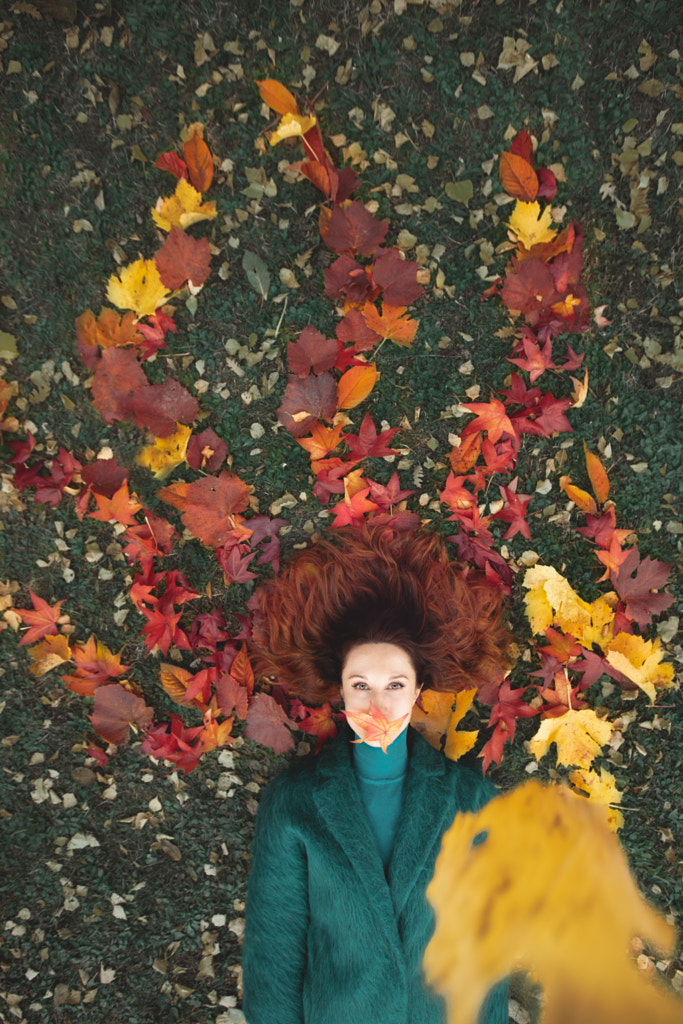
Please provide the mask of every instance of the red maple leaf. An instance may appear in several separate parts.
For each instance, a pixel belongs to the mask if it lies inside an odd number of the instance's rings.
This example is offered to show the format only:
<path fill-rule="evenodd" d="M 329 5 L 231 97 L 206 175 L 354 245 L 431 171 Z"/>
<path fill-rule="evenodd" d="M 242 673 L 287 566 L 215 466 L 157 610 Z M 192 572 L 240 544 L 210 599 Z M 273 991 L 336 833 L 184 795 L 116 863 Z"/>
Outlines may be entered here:
<path fill-rule="evenodd" d="M 96 732 L 109 742 L 119 745 L 127 742 L 129 729 L 132 725 L 142 731 L 153 722 L 153 712 L 143 699 L 125 689 L 122 685 L 114 683 L 98 687 L 94 695 L 94 712 L 89 717 Z"/>
<path fill-rule="evenodd" d="M 386 447 L 386 443 L 391 440 L 400 428 L 389 428 L 378 435 L 370 414 L 366 413 L 363 419 L 358 435 L 354 434 L 344 435 L 344 440 L 351 450 L 348 457 L 360 460 L 364 457 L 383 457 L 397 454 L 396 450 Z"/>
<path fill-rule="evenodd" d="M 554 433 L 572 432 L 573 428 L 564 413 L 572 406 L 572 400 L 568 398 L 556 398 L 548 391 L 542 397 L 537 407 L 540 413 L 535 416 L 535 425 L 542 430 L 542 436 L 550 437 Z"/>
<path fill-rule="evenodd" d="M 533 717 L 539 713 L 537 709 L 522 699 L 526 688 L 511 689 L 509 678 L 506 678 L 500 686 L 495 703 L 493 704 L 489 720 L 487 724 L 491 726 L 499 722 L 504 722 L 510 738 L 514 738 L 515 732 L 516 719 Z"/>
<path fill-rule="evenodd" d="M 159 554 L 168 554 L 171 550 L 175 529 L 167 520 L 157 516 L 148 509 L 144 509 L 145 522 L 136 526 L 129 527 L 125 532 L 124 537 L 128 542 L 123 552 L 131 562 L 152 558 Z"/>
<path fill-rule="evenodd" d="M 256 555 L 256 551 L 244 556 L 241 552 L 241 545 L 232 545 L 227 552 L 225 547 L 217 549 L 217 557 L 224 571 L 226 583 L 244 583 L 256 578 L 258 576 L 247 568 Z"/>
<path fill-rule="evenodd" d="M 289 343 L 287 349 L 287 360 L 290 371 L 298 377 L 307 377 L 312 370 L 314 374 L 320 374 L 334 366 L 339 352 L 339 342 L 335 339 L 328 339 L 320 332 L 309 325 L 302 332 L 297 340 Z"/>
<path fill-rule="evenodd" d="M 370 258 L 384 241 L 388 228 L 388 221 L 379 221 L 367 210 L 362 202 L 356 201 L 344 209 L 337 205 L 329 215 L 323 206 L 321 213 L 321 234 L 327 246 L 337 253 L 353 256 L 357 253 Z"/>
<path fill-rule="evenodd" d="M 390 479 L 385 486 L 375 481 L 368 479 L 371 500 L 383 511 L 388 511 L 415 492 L 412 490 L 402 490 L 400 484 L 397 472 L 395 470 Z"/>
<path fill-rule="evenodd" d="M 673 603 L 674 597 L 667 593 L 656 593 L 666 584 L 671 565 L 648 557 L 641 561 L 639 549 L 634 546 L 628 552 L 626 557 L 616 573 L 612 573 L 611 579 L 617 594 L 625 603 L 625 614 L 643 628 L 651 623 L 653 615 L 659 615 Z"/>
<path fill-rule="evenodd" d="M 490 738 L 482 748 L 479 755 L 483 760 L 482 770 L 485 775 L 491 763 L 500 764 L 503 752 L 504 744 L 510 740 L 512 736 L 504 721 L 499 721 L 496 726 Z"/>
<path fill-rule="evenodd" d="M 193 434 L 188 444 L 186 458 L 188 465 L 195 470 L 202 470 L 209 473 L 215 473 L 221 466 L 228 452 L 228 446 L 212 429 L 208 428 L 198 434 Z"/>
<path fill-rule="evenodd" d="M 176 334 L 178 329 L 172 317 L 165 314 L 158 308 L 153 315 L 147 317 L 147 323 L 140 322 L 136 325 L 144 340 L 141 346 L 141 357 L 143 361 L 150 358 L 159 349 L 166 346 L 165 336 L 169 330 Z"/>
<path fill-rule="evenodd" d="M 246 721 L 247 723 L 243 736 L 270 747 L 277 753 L 284 753 L 293 748 L 294 744 L 290 728 L 296 728 L 295 723 L 291 722 L 281 707 L 273 697 L 265 693 L 259 693 L 250 698 Z"/>
<path fill-rule="evenodd" d="M 303 379 L 296 377 L 290 377 L 282 402 L 277 412 L 278 419 L 293 437 L 303 437 L 309 432 L 313 423 L 319 419 L 331 420 L 337 408 L 337 388 L 333 376 L 328 372 L 315 375 L 311 375 Z"/>
<path fill-rule="evenodd" d="M 552 339 L 549 337 L 541 350 L 534 335 L 528 331 L 524 331 L 521 342 L 525 357 L 508 358 L 508 361 L 529 372 L 529 377 L 531 384 L 547 369 L 554 369 L 555 365 L 552 361 Z"/>
<path fill-rule="evenodd" d="M 156 253 L 154 258 L 162 283 L 170 290 L 180 289 L 188 281 L 196 288 L 204 284 L 210 274 L 211 250 L 209 240 L 205 237 L 197 239 L 173 225 L 162 246 Z"/>
<path fill-rule="evenodd" d="M 494 518 L 510 523 L 510 527 L 504 535 L 503 540 L 509 539 L 520 533 L 529 540 L 531 536 L 526 516 L 526 509 L 532 499 L 533 495 L 517 494 L 518 477 L 516 477 L 506 486 L 500 486 L 499 490 L 505 501 L 505 507 L 494 514 Z"/>
<path fill-rule="evenodd" d="M 463 436 L 475 432 L 486 430 L 489 440 L 494 444 L 504 433 L 514 436 L 514 428 L 508 416 L 504 404 L 493 398 L 489 403 L 464 403 L 463 407 L 469 411 L 476 414 L 476 419 L 468 424 L 463 432 Z"/>
<path fill-rule="evenodd" d="M 92 386 L 93 404 L 107 424 L 129 418 L 129 404 L 134 393 L 137 389 L 148 386 L 147 378 L 139 363 L 133 350 L 117 348 L 104 349 L 96 368 Z"/>
<path fill-rule="evenodd" d="M 64 490 L 70 483 L 75 473 L 81 469 L 81 464 L 62 446 L 52 464 L 48 477 L 38 476 L 35 481 L 36 485 L 35 501 L 39 503 L 48 503 L 54 507 L 60 502 Z"/>
<path fill-rule="evenodd" d="M 33 605 L 33 609 L 14 608 L 13 610 L 29 628 L 24 634 L 20 642 L 21 646 L 36 642 L 46 636 L 55 635 L 59 632 L 57 628 L 61 617 L 61 606 L 65 600 L 58 601 L 52 606 L 29 589 L 29 594 Z"/>
<path fill-rule="evenodd" d="M 199 403 L 177 380 L 169 379 L 161 383 L 139 387 L 133 393 L 128 403 L 128 415 L 139 427 L 148 429 L 157 437 L 166 437 L 176 431 L 178 422 L 188 424 L 195 420 L 199 411 Z"/>
<path fill-rule="evenodd" d="M 372 276 L 375 284 L 381 287 L 383 302 L 391 306 L 407 306 L 416 301 L 422 294 L 422 287 L 417 280 L 418 263 L 403 259 L 398 249 L 391 248 L 378 255 L 372 265 Z"/>
<path fill-rule="evenodd" d="M 197 538 L 210 547 L 221 547 L 238 524 L 235 515 L 245 510 L 248 506 L 253 487 L 244 483 L 237 475 L 224 470 L 219 476 L 208 476 L 190 483 L 180 481 L 158 491 L 160 497 L 181 510 L 183 523 Z"/>
<path fill-rule="evenodd" d="M 91 494 L 98 493 L 110 499 L 128 478 L 128 470 L 117 463 L 116 458 L 98 459 L 81 467 L 81 477 L 85 486 L 79 494 L 76 503 L 77 516 L 81 519 L 89 507 Z"/>
<path fill-rule="evenodd" d="M 142 753 L 177 764 L 186 774 L 195 768 L 199 762 L 203 749 L 200 737 L 204 726 L 186 728 L 178 715 L 170 714 L 170 724 L 157 724 L 151 725 L 147 728 L 146 735 L 141 747 Z"/>

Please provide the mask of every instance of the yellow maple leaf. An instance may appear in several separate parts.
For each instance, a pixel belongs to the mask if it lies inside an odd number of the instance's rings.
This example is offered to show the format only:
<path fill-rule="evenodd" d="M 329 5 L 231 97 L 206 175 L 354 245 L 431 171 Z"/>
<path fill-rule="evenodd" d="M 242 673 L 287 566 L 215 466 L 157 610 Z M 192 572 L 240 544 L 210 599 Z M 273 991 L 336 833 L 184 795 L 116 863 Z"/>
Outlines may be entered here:
<path fill-rule="evenodd" d="M 663 654 L 659 639 L 649 641 L 635 635 L 620 632 L 605 649 L 606 659 L 612 667 L 623 674 L 647 694 L 652 703 L 656 697 L 656 687 L 663 688 L 670 686 L 673 681 L 673 666 L 669 663 L 661 663 Z"/>
<path fill-rule="evenodd" d="M 546 206 L 541 213 L 539 202 L 525 202 L 518 200 L 507 225 L 517 238 L 520 245 L 527 249 L 531 249 L 533 245 L 552 242 L 557 232 L 550 227 L 552 220 L 551 206 Z"/>
<path fill-rule="evenodd" d="M 178 423 L 176 431 L 169 436 L 157 438 L 153 444 L 141 450 L 138 454 L 136 459 L 137 463 L 150 469 L 157 479 L 163 479 L 176 467 L 186 461 L 188 443 L 192 433 L 191 427 Z"/>
<path fill-rule="evenodd" d="M 140 259 L 121 269 L 118 275 L 114 274 L 109 279 L 107 290 L 107 299 L 119 308 L 132 310 L 140 317 L 152 315 L 158 307 L 162 305 L 170 294 L 161 281 L 155 261 Z"/>
<path fill-rule="evenodd" d="M 52 636 L 47 636 L 37 643 L 29 648 L 28 652 L 32 659 L 32 664 L 28 667 L 31 674 L 35 676 L 43 675 L 60 665 L 71 659 L 71 651 L 66 636 L 60 634 Z"/>
<path fill-rule="evenodd" d="M 574 590 L 566 579 L 553 567 L 539 564 L 527 570 L 523 583 L 528 592 L 524 597 L 527 617 L 534 633 L 544 633 L 551 625 L 559 628 L 589 648 L 594 642 L 603 647 L 611 640 L 614 614 L 612 594 L 603 595 L 591 603 L 584 601 Z"/>
<path fill-rule="evenodd" d="M 438 692 L 428 688 L 421 693 L 419 703 L 414 705 L 411 715 L 411 724 L 436 750 L 441 750 L 443 736 L 447 730 L 455 695 L 451 692 Z"/>
<path fill-rule="evenodd" d="M 616 837 L 607 827 L 601 810 L 563 786 L 544 786 L 533 780 L 492 801 L 477 813 L 459 813 L 444 839 L 427 896 L 435 911 L 436 926 L 423 960 L 426 979 L 446 999 L 448 1024 L 474 1024 L 489 988 L 517 970 L 528 970 L 543 986 L 543 1024 L 602 1021 L 608 1024 L 678 1024 L 682 1018 L 682 1003 L 646 978 L 629 957 L 629 942 L 639 935 L 672 956 L 676 932 L 641 896 Z M 533 865 L 532 871 L 520 871 L 520 864 Z"/>
<path fill-rule="evenodd" d="M 550 745 L 554 742 L 557 747 L 557 764 L 572 765 L 588 769 L 612 735 L 613 728 L 610 723 L 598 717 L 595 712 L 589 709 L 576 710 L 571 709 L 561 716 L 545 719 L 534 736 L 528 743 L 537 761 L 548 752 Z"/>
<path fill-rule="evenodd" d="M 287 138 L 305 135 L 316 123 L 316 117 L 292 113 L 286 113 L 283 116 L 276 130 L 272 132 L 269 137 L 270 145 L 273 146 Z"/>
<path fill-rule="evenodd" d="M 599 776 L 594 770 L 575 770 L 569 776 L 571 783 L 576 787 L 586 793 L 592 802 L 601 806 L 604 810 L 608 827 L 614 832 L 623 827 L 624 821 L 622 813 L 609 805 L 621 802 L 623 793 L 616 789 L 615 777 L 602 766 Z"/>
<path fill-rule="evenodd" d="M 172 226 L 184 229 L 202 220 L 215 218 L 217 214 L 216 205 L 214 201 L 202 203 L 202 195 L 186 179 L 179 179 L 173 196 L 158 199 L 156 207 L 152 209 L 152 216 L 156 224 L 164 231 L 170 231 Z"/>
<path fill-rule="evenodd" d="M 473 688 L 468 690 L 461 691 L 456 694 L 456 705 L 449 719 L 444 750 L 445 756 L 451 760 L 456 761 L 474 747 L 479 731 L 458 730 L 457 727 L 471 707 L 477 690 Z"/>

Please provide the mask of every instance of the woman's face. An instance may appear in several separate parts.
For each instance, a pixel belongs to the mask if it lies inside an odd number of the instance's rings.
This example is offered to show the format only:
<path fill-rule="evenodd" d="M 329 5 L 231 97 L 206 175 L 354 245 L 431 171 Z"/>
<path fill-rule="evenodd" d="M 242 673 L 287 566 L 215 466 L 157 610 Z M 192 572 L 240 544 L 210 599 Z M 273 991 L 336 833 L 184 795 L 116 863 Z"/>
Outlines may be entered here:
<path fill-rule="evenodd" d="M 360 643 L 350 650 L 343 665 L 341 679 L 341 693 L 346 710 L 353 713 L 370 711 L 370 703 L 389 720 L 393 721 L 409 714 L 419 694 L 414 666 L 408 654 L 400 647 L 391 643 L 369 643 Z M 364 738 L 364 731 L 354 726 L 354 730 L 360 738 Z M 368 745 L 379 746 L 379 741 L 371 741 Z M 407 716 L 404 728 L 408 726 L 410 720 Z"/>

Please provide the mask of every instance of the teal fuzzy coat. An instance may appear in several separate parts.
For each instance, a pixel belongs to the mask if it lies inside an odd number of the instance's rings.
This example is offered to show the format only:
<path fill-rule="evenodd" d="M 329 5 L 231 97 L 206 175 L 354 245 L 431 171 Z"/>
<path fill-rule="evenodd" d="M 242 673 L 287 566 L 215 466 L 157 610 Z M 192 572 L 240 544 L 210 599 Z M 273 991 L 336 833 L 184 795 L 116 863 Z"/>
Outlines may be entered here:
<path fill-rule="evenodd" d="M 496 792 L 476 768 L 448 761 L 411 728 L 409 738 L 410 755 L 400 821 L 386 876 L 355 780 L 348 730 L 326 745 L 318 757 L 297 762 L 270 784 L 262 799 L 257 818 L 247 902 L 243 956 L 244 1012 L 249 1024 L 445 1024 L 444 1003 L 425 988 L 421 978 L 421 960 L 435 922 L 425 896 L 443 835 L 458 812 L 478 810 Z M 493 990 L 480 1013 L 480 1024 L 508 1024 L 506 983 Z"/>

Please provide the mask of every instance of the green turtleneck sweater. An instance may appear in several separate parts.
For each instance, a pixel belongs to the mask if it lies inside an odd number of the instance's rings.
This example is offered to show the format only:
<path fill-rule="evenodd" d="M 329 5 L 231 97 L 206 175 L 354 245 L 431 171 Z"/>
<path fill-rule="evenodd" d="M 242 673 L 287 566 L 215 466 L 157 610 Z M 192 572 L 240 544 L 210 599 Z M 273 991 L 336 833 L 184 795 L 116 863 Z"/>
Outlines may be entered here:
<path fill-rule="evenodd" d="M 380 747 L 372 747 L 365 743 L 352 743 L 353 761 L 361 797 L 367 813 L 372 832 L 375 836 L 385 872 L 390 861 L 401 809 L 404 782 L 408 767 L 407 728 L 389 745 L 385 754 Z"/>

